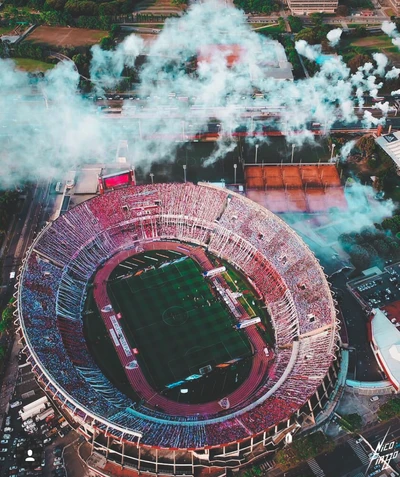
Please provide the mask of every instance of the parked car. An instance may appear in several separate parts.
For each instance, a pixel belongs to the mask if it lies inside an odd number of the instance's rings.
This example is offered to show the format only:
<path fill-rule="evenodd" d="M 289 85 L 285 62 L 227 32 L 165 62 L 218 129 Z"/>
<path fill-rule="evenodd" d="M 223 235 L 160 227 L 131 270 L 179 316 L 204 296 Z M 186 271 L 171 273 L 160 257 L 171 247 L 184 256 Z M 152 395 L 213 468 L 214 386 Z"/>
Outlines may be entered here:
<path fill-rule="evenodd" d="M 379 396 L 372 396 L 370 399 L 371 402 L 375 402 L 375 401 L 379 400 Z"/>
<path fill-rule="evenodd" d="M 9 441 L 8 439 L 2 439 L 0 442 L 1 444 L 8 445 Z"/>
<path fill-rule="evenodd" d="M 4 435 L 3 433 L 3 438 L 9 440 L 11 436 L 10 434 L 6 433 Z"/>
<path fill-rule="evenodd" d="M 0 451 L 0 453 L 4 453 L 8 452 L 8 449 L 6 448 L 1 448 Z"/>
<path fill-rule="evenodd" d="M 11 403 L 10 402 L 10 407 L 13 408 L 15 408 L 22 405 L 22 401 L 18 400 L 16 401 L 15 401 Z"/>
<path fill-rule="evenodd" d="M 6 426 L 10 426 L 11 422 L 11 416 L 7 416 L 5 422 Z"/>
<path fill-rule="evenodd" d="M 5 427 L 4 430 L 4 432 L 13 432 L 13 428 L 9 427 Z"/>
<path fill-rule="evenodd" d="M 43 441 L 44 445 L 45 444 L 51 443 L 51 439 L 49 438 L 45 438 Z"/>

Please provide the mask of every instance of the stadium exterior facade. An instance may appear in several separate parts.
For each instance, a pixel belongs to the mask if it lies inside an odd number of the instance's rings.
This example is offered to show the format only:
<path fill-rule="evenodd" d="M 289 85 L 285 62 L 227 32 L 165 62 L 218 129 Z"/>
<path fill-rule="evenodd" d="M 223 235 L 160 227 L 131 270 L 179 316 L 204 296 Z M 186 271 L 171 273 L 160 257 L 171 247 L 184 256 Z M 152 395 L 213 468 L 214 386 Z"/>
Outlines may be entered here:
<path fill-rule="evenodd" d="M 341 356 L 335 305 L 325 276 L 316 258 L 290 227 L 267 210 L 240 195 L 205 184 L 154 184 L 120 189 L 94 198 L 77 206 L 45 228 L 30 247 L 20 272 L 17 298 L 16 323 L 24 345 L 24 350 L 41 386 L 73 424 L 92 445 L 92 457 L 101 453 L 106 460 L 144 472 L 193 475 L 203 467 L 235 468 L 260 455 L 275 450 L 297 432 L 315 424 L 317 417 L 328 404 L 337 384 Z M 247 276 L 265 302 L 275 330 L 275 362 L 253 394 L 235 406 L 210 415 L 204 415 L 154 410 L 144 404 L 135 405 L 104 377 L 88 352 L 82 330 L 82 312 L 88 280 L 111 256 L 129 250 L 139 252 L 155 243 L 172 241 L 204 248 L 214 255 L 225 259 Z M 101 312 L 111 312 L 105 305 Z"/>

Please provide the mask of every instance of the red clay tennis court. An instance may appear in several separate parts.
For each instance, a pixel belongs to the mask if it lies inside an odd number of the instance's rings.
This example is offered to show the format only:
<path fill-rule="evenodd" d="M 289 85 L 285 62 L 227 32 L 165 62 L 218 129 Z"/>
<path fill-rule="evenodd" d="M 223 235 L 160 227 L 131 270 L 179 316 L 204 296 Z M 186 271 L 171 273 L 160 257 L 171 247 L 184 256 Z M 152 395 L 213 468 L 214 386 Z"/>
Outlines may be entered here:
<path fill-rule="evenodd" d="M 313 213 L 324 212 L 334 207 L 343 210 L 347 209 L 347 204 L 336 166 L 332 164 L 320 164 L 264 165 L 251 165 L 245 166 L 245 173 L 246 193 L 249 198 L 264 206 L 273 212 L 279 213 L 284 212 L 306 212 Z"/>

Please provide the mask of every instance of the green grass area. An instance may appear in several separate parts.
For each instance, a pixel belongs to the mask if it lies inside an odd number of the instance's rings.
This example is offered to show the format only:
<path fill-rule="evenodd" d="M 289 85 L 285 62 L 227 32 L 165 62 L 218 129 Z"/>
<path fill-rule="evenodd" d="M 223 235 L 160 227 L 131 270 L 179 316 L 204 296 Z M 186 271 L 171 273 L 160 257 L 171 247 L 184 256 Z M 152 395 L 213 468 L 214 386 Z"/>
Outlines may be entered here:
<path fill-rule="evenodd" d="M 10 33 L 13 30 L 9 27 L 0 27 L 0 36 L 3 35 Z"/>
<path fill-rule="evenodd" d="M 54 68 L 55 64 L 47 63 L 42 61 L 26 58 L 13 58 L 13 60 L 16 64 L 18 69 L 20 69 L 29 72 L 41 71 L 44 72 Z"/>
<path fill-rule="evenodd" d="M 137 347 L 139 351 L 138 360 L 148 380 L 159 390 L 167 385 L 185 378 L 192 374 L 199 374 L 199 368 L 209 365 L 214 366 L 236 358 L 247 357 L 252 353 L 246 334 L 233 328 L 234 321 L 226 309 L 213 294 L 196 263 L 190 258 L 156 269 L 160 261 L 149 252 L 129 259 L 142 261 L 140 268 L 149 268 L 144 272 L 124 279 L 109 281 L 108 292 L 114 308 L 123 315 L 120 321 L 131 347 Z"/>
<path fill-rule="evenodd" d="M 386 35 L 382 34 L 377 36 L 373 35 L 360 38 L 345 38 L 341 41 L 339 54 L 346 54 L 352 50 L 356 50 L 359 54 L 371 54 L 376 52 L 389 53 L 399 53 L 398 49 L 394 46 L 390 38 Z"/>
<path fill-rule="evenodd" d="M 281 33 L 283 32 L 281 28 L 278 24 L 274 24 L 274 25 L 264 27 L 256 30 L 257 32 L 262 33 Z"/>

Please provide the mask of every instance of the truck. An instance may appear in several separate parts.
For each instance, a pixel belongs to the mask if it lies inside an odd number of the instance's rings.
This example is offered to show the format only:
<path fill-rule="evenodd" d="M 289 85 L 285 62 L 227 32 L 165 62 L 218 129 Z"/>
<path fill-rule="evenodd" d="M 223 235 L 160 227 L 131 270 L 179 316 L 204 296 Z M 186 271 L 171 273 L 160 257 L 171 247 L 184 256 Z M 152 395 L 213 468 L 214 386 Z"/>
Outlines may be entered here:
<path fill-rule="evenodd" d="M 57 428 L 53 427 L 55 428 L 53 428 L 49 431 L 44 435 L 48 438 L 54 436 L 57 432 Z"/>
<path fill-rule="evenodd" d="M 67 173 L 66 180 L 66 188 L 69 189 L 70 189 L 75 185 L 76 171 L 70 171 Z"/>
<path fill-rule="evenodd" d="M 46 404 L 49 402 L 47 397 L 45 396 L 44 396 L 22 407 L 22 409 L 18 412 L 21 414 L 35 407 L 39 404 Z"/>
<path fill-rule="evenodd" d="M 44 403 L 40 403 L 42 404 L 39 404 L 35 407 L 19 414 L 23 422 L 28 419 L 42 412 L 46 409 L 46 405 Z"/>
<path fill-rule="evenodd" d="M 54 415 L 54 410 L 51 408 L 49 408 L 39 414 L 35 417 L 35 421 L 38 422 L 43 420 L 50 416 Z"/>

